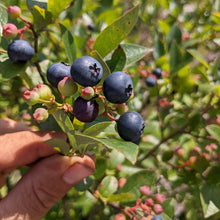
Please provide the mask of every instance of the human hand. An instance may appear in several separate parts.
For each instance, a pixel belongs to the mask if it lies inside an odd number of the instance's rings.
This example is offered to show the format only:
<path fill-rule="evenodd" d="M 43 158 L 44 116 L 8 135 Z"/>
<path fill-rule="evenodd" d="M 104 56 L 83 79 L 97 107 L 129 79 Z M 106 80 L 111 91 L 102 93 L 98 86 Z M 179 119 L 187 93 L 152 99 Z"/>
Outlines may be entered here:
<path fill-rule="evenodd" d="M 95 157 L 86 155 L 83 157 L 69 157 L 60 155 L 55 149 L 43 143 L 45 141 L 52 138 L 60 138 L 65 139 L 65 134 L 58 132 L 33 132 L 26 127 L 7 119 L 0 119 L 0 187 L 4 185 L 5 177 L 16 168 L 20 166 L 25 166 L 29 165 L 31 167 L 29 170 L 7 195 L 7 196 L 0 201 L 0 219 L 16 219 L 35 220 L 42 219 L 52 206 L 67 193 L 70 188 L 75 185 L 94 172 L 95 166 Z"/>

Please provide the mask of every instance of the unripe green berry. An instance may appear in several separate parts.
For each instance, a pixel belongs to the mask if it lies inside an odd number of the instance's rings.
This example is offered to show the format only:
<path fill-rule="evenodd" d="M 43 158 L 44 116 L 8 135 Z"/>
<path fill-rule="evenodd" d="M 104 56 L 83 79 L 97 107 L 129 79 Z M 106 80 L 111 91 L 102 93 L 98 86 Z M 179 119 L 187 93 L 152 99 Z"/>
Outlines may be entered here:
<path fill-rule="evenodd" d="M 41 100 L 50 100 L 52 97 L 54 100 L 54 95 L 53 95 L 51 90 L 47 85 L 43 84 L 38 84 L 37 86 L 32 89 L 38 93 Z"/>
<path fill-rule="evenodd" d="M 58 89 L 60 93 L 64 96 L 71 96 L 75 93 L 76 93 L 78 88 L 76 83 L 75 83 L 73 79 L 67 76 L 63 78 L 58 84 Z"/>
<path fill-rule="evenodd" d="M 8 23 L 9 24 L 5 24 L 3 28 L 3 34 L 6 39 L 12 39 L 16 37 L 18 33 L 18 29 L 17 28 L 14 24 Z"/>
<path fill-rule="evenodd" d="M 33 114 L 33 118 L 38 122 L 42 122 L 46 120 L 47 120 L 47 119 L 49 115 L 47 110 L 43 108 L 37 108 Z"/>
<path fill-rule="evenodd" d="M 40 100 L 39 102 L 40 97 L 37 91 L 31 90 L 32 91 L 26 90 L 23 95 L 23 98 L 25 102 L 26 100 L 27 104 L 32 105 L 34 105 L 40 102 Z"/>
<path fill-rule="evenodd" d="M 11 19 L 15 19 L 19 17 L 21 14 L 21 9 L 17 6 L 8 6 L 7 9 L 8 14 Z"/>
<path fill-rule="evenodd" d="M 83 99 L 88 100 L 89 100 L 94 97 L 95 93 L 93 88 L 88 86 L 89 87 L 86 87 L 82 89 L 81 90 L 81 94 L 80 95 Z"/>

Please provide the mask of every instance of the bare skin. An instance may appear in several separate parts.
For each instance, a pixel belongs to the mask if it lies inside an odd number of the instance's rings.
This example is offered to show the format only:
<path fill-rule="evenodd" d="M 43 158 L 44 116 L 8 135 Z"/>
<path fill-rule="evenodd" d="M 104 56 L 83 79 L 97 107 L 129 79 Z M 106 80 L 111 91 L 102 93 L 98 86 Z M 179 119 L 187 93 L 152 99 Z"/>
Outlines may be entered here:
<path fill-rule="evenodd" d="M 35 220 L 42 219 L 52 206 L 66 194 L 71 187 L 72 187 L 94 172 L 95 168 L 95 159 L 93 155 L 81 157 L 69 157 L 60 155 L 58 152 L 42 142 L 52 138 L 66 138 L 64 134 L 59 132 L 36 132 L 32 131 L 27 127 L 8 119 L 0 119 L 0 188 L 4 185 L 6 176 L 16 168 L 22 166 L 30 166 L 30 169 L 14 187 L 4 199 L 0 200 L 0 219 L 5 220 L 12 220 L 16 219 L 23 220 Z"/>

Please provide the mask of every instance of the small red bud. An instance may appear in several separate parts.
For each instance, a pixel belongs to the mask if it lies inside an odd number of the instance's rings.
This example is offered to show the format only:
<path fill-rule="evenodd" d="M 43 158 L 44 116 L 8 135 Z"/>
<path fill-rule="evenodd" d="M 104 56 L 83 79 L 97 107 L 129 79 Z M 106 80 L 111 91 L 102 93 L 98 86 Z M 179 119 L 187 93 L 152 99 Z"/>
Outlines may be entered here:
<path fill-rule="evenodd" d="M 176 154 L 180 157 L 182 157 L 184 154 L 184 150 L 180 148 L 176 150 Z"/>
<path fill-rule="evenodd" d="M 116 213 L 114 220 L 126 220 L 125 214 L 124 216 L 122 213 L 118 213 L 117 215 Z"/>
<path fill-rule="evenodd" d="M 119 189 L 120 188 L 122 188 L 124 186 L 127 181 L 127 179 L 125 178 L 120 178 L 118 182 Z"/>
<path fill-rule="evenodd" d="M 154 205 L 154 201 L 152 200 L 154 199 L 148 198 L 145 203 L 146 203 L 146 205 L 153 207 Z"/>
<path fill-rule="evenodd" d="M 94 97 L 95 93 L 94 89 L 91 87 L 86 87 L 81 89 L 81 94 L 80 95 L 83 99 L 88 100 L 89 100 Z"/>
<path fill-rule="evenodd" d="M 30 105 L 34 105 L 38 103 L 39 102 L 39 98 L 40 98 L 38 93 L 36 91 L 32 90 L 33 91 L 26 90 L 23 95 L 23 97 L 24 101 L 25 101 Z"/>
<path fill-rule="evenodd" d="M 16 37 L 18 33 L 18 29 L 17 28 L 14 24 L 8 23 L 9 24 L 5 24 L 3 28 L 3 34 L 6 39 L 12 39 Z"/>
<path fill-rule="evenodd" d="M 42 108 L 37 108 L 33 114 L 33 118 L 38 122 L 43 122 L 43 121 L 47 120 L 48 116 L 48 111 L 46 109 Z"/>
<path fill-rule="evenodd" d="M 164 210 L 160 204 L 155 204 L 153 207 L 153 209 L 156 214 L 160 214 L 160 213 L 164 212 Z"/>
<path fill-rule="evenodd" d="M 11 19 L 15 19 L 21 15 L 21 9 L 17 6 L 8 6 L 7 9 L 8 14 Z"/>
<path fill-rule="evenodd" d="M 149 196 L 150 194 L 150 189 L 147 185 L 143 185 L 145 186 L 140 187 L 140 192 L 144 195 Z"/>
<path fill-rule="evenodd" d="M 159 193 L 155 195 L 155 199 L 158 203 L 162 204 L 166 199 L 164 195 L 163 194 L 159 194 Z"/>
<path fill-rule="evenodd" d="M 31 119 L 31 115 L 30 114 L 26 112 L 26 114 L 25 112 L 22 116 L 22 119 L 26 121 L 30 121 Z"/>

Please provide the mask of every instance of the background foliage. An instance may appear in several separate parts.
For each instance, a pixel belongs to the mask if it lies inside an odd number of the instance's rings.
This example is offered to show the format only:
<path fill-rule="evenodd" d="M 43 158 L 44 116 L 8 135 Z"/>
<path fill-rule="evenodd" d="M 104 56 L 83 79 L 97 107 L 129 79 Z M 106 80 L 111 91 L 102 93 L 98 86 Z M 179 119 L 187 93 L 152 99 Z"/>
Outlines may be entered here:
<path fill-rule="evenodd" d="M 24 26 L 24 22 L 18 19 L 14 21 L 7 17 L 6 7 L 10 5 L 18 5 L 22 10 L 22 16 L 34 23 L 34 31 L 28 29 L 22 37 L 33 45 L 38 54 L 30 64 L 20 66 L 9 61 L 6 53 L 0 53 L 0 117 L 8 117 L 28 123 L 40 130 L 51 129 L 56 129 L 57 125 L 52 118 L 40 125 L 33 121 L 25 122 L 23 118 L 24 113 L 32 114 L 33 110 L 22 99 L 23 92 L 46 80 L 46 70 L 51 63 L 62 61 L 70 64 L 78 57 L 89 54 L 105 64 L 104 72 L 105 76 L 114 71 L 121 70 L 128 72 L 132 76 L 135 96 L 128 104 L 130 110 L 138 111 L 144 118 L 146 125 L 139 147 L 133 144 L 121 141 L 114 130 L 114 126 L 105 119 L 99 119 L 102 123 L 94 126 L 97 122 L 83 126 L 78 121 L 68 122 L 76 130 L 80 130 L 81 134 L 76 135 L 76 140 L 80 143 L 89 141 L 83 135 L 91 136 L 97 147 L 93 149 L 97 156 L 96 173 L 76 186 L 60 201 L 55 205 L 44 219 L 114 219 L 114 215 L 126 207 L 134 206 L 138 198 L 144 198 L 138 189 L 144 185 L 148 185 L 152 191 L 163 193 L 167 200 L 163 203 L 164 213 L 160 215 L 166 220 L 175 219 L 211 219 L 216 220 L 220 218 L 220 204 L 219 200 L 220 190 L 219 174 L 220 168 L 220 151 L 219 147 L 220 139 L 220 88 L 219 84 L 220 76 L 219 68 L 220 64 L 219 48 L 220 44 L 220 0 L 189 1 L 183 0 L 174 1 L 170 0 L 129 1 L 109 0 L 59 0 L 42 1 L 38 0 L 5 0 L 0 3 L 0 34 L 5 23 L 13 23 L 20 28 Z M 163 77 L 157 80 L 157 85 L 152 88 L 146 86 L 145 79 L 157 66 L 163 70 Z M 7 185 L 0 192 L 4 196 L 16 180 L 16 175 L 12 174 Z M 10 41 L 1 36 L 1 51 L 6 50 Z M 116 184 L 122 177 L 128 180 L 122 188 Z M 97 133 L 93 134 L 94 128 L 89 130 L 92 125 L 97 129 Z M 95 190 L 99 190 L 99 196 L 94 197 Z M 114 138 L 109 141 L 106 137 Z"/>

